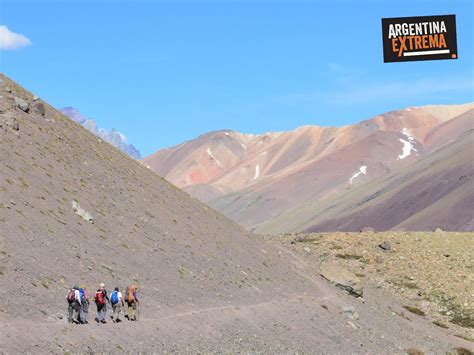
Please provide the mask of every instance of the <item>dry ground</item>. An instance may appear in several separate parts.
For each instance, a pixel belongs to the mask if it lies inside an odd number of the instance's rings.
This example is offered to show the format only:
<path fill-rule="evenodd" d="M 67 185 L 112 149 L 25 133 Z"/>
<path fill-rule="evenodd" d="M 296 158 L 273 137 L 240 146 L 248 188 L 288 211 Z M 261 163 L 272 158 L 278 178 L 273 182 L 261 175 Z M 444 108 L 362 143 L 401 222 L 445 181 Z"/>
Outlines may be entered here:
<path fill-rule="evenodd" d="M 458 336 L 474 341 L 474 233 L 439 232 L 386 232 L 374 233 L 369 231 L 360 233 L 320 233 L 289 235 L 278 237 L 266 237 L 294 250 L 316 265 L 331 260 L 335 260 L 354 273 L 361 279 L 364 286 L 386 291 L 390 296 L 399 300 L 406 308 L 406 313 L 418 314 L 423 317 L 427 318 L 437 326 L 450 330 Z M 390 250 L 385 250 L 379 246 L 384 242 L 388 243 Z"/>

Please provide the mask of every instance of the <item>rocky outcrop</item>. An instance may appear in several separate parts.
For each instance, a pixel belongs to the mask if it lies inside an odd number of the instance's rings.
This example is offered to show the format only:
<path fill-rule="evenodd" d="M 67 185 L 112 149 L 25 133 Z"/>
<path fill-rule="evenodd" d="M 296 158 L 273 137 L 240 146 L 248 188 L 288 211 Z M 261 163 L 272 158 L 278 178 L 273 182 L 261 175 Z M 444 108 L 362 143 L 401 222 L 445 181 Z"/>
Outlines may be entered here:
<path fill-rule="evenodd" d="M 337 287 L 346 291 L 351 295 L 357 297 L 361 297 L 363 294 L 363 290 L 361 282 L 359 277 L 337 263 L 333 261 L 322 262 L 324 263 L 320 267 L 320 275 L 326 279 Z"/>
<path fill-rule="evenodd" d="M 86 221 L 91 223 L 93 224 L 94 223 L 94 219 L 92 215 L 89 212 L 82 208 L 76 200 L 72 200 L 72 208 L 75 213 Z"/>
<path fill-rule="evenodd" d="M 18 97 L 16 97 L 14 98 L 16 106 L 22 110 L 22 111 L 27 112 L 29 111 L 29 103 L 23 99 Z"/>

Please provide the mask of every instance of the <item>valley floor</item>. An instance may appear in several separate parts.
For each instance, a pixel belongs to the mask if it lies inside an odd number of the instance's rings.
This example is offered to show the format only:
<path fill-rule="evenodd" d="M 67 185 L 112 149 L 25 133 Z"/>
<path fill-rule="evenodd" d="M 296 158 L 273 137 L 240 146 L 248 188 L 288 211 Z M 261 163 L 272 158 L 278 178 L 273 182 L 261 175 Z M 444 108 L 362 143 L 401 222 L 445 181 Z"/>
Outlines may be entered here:
<path fill-rule="evenodd" d="M 228 302 L 188 306 L 161 307 L 147 310 L 145 302 L 140 321 L 112 324 L 67 325 L 64 319 L 52 317 L 45 323 L 24 319 L 8 322 L 0 318 L 0 353 L 13 353 L 139 352 L 182 353 L 262 353 L 267 354 L 310 353 L 401 354 L 405 353 L 470 354 L 474 349 L 472 334 L 472 244 L 474 240 L 472 234 L 450 233 L 330 233 L 320 234 L 274 237 L 263 237 L 266 242 L 276 246 L 282 254 L 290 258 L 294 274 L 302 277 L 302 285 L 298 290 L 276 289 L 274 297 L 260 296 L 256 285 L 256 296 L 246 302 Z M 356 298 L 333 286 L 319 275 L 318 266 L 333 259 L 362 279 L 364 298 Z M 378 246 L 385 241 L 390 250 L 386 251 Z M 440 290 L 445 291 L 445 297 L 437 299 Z"/>

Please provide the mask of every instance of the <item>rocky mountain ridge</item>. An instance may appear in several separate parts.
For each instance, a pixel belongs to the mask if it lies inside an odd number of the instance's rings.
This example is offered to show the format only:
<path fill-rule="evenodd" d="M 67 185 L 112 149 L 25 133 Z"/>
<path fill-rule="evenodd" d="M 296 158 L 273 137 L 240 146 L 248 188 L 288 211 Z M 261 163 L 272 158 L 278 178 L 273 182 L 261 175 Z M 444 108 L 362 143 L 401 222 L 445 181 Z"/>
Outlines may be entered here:
<path fill-rule="evenodd" d="M 288 132 L 271 132 L 258 135 L 244 134 L 228 130 L 211 132 L 172 148 L 163 149 L 152 155 L 143 159 L 144 163 L 160 175 L 197 198 L 216 208 L 248 229 L 264 233 L 280 233 L 301 231 L 311 225 L 311 219 L 317 220 L 312 212 L 316 205 L 330 207 L 332 203 L 372 182 L 399 172 L 452 143 L 473 128 L 474 103 L 459 105 L 446 105 L 414 107 L 389 112 L 355 124 L 341 127 L 303 126 Z M 409 228 L 432 228 L 414 223 Z M 348 224 L 344 227 L 355 231 L 359 226 Z M 371 226 L 374 221 L 366 220 L 367 226 Z M 463 165 L 469 169 L 469 159 Z M 370 197 L 361 195 L 362 200 Z M 467 224 L 460 228 L 470 228 Z"/>
<path fill-rule="evenodd" d="M 110 143 L 130 156 L 135 159 L 140 159 L 141 157 L 140 151 L 131 144 L 129 144 L 126 137 L 123 133 L 119 132 L 114 129 L 108 131 L 102 128 L 99 128 L 93 119 L 88 119 L 83 116 L 78 110 L 72 107 L 65 107 L 58 110 L 71 119 L 80 124 L 96 135 L 100 137 L 106 141 Z"/>

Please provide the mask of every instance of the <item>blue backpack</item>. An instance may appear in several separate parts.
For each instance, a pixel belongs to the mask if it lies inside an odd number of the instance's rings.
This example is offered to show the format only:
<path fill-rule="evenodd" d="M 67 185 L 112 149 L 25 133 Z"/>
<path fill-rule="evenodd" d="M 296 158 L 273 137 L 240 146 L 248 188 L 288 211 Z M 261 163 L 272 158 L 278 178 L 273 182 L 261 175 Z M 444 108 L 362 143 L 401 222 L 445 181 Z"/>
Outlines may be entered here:
<path fill-rule="evenodd" d="M 80 294 L 81 302 L 82 303 L 86 301 L 85 297 L 85 293 L 83 288 L 80 288 L 79 290 Z"/>
<path fill-rule="evenodd" d="M 111 301 L 112 305 L 113 305 L 117 304 L 119 300 L 118 299 L 118 293 L 119 292 L 115 291 L 111 294 Z"/>

